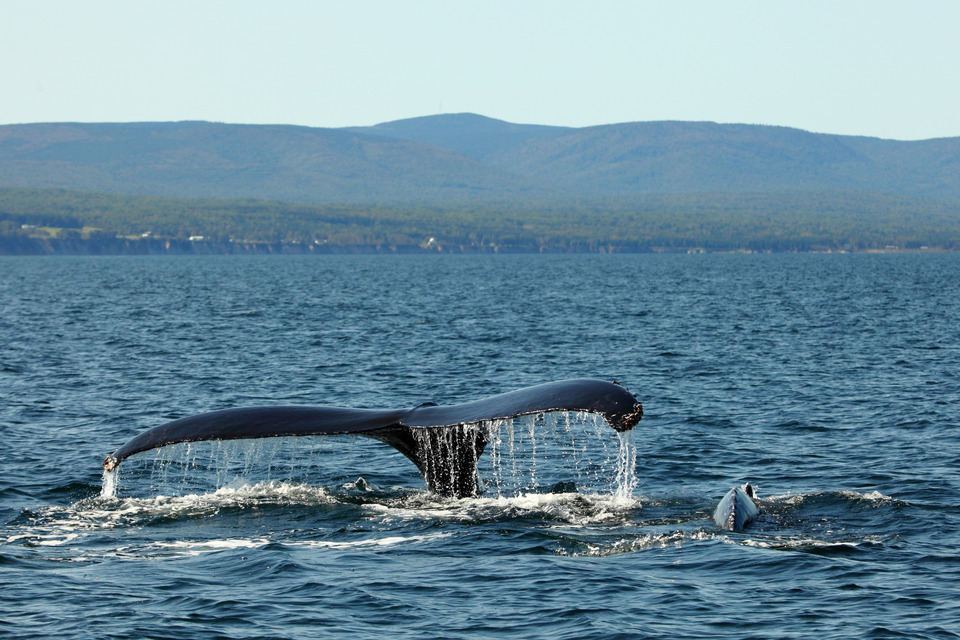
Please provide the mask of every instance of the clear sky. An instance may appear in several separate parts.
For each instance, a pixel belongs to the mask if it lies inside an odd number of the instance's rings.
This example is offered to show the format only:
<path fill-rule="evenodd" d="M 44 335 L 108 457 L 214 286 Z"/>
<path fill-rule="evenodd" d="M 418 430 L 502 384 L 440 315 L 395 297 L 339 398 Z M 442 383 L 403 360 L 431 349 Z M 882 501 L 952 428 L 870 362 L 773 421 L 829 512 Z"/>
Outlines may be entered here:
<path fill-rule="evenodd" d="M 682 0 L 481 0 L 266 0 L 0 0 L 0 123 L 207 120 L 241 123 L 279 123 L 326 127 L 361 125 L 437 113 L 473 112 L 514 122 L 574 126 L 650 120 L 699 120 L 792 126 L 818 132 L 914 139 L 960 135 L 960 0 L 792 0 L 788 1 Z"/>

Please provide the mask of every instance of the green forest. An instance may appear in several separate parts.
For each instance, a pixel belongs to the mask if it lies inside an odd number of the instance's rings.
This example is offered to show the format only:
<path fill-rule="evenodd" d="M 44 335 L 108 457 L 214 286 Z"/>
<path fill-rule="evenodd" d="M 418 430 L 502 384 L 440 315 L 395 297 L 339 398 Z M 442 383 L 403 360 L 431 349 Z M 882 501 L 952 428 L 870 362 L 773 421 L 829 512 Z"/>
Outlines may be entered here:
<path fill-rule="evenodd" d="M 60 190 L 0 188 L 0 254 L 67 253 L 150 253 L 327 252 L 350 251 L 389 252 L 496 252 L 792 251 L 960 250 L 960 203 L 899 195 L 850 192 L 707 193 L 529 200 L 479 204 L 378 206 L 308 204 L 246 199 L 187 199 Z"/>

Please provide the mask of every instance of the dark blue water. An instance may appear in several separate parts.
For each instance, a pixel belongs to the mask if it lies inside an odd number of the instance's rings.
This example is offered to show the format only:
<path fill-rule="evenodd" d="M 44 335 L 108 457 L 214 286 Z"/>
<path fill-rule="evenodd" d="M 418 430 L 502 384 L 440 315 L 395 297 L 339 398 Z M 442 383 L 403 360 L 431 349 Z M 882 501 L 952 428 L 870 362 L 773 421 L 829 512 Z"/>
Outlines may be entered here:
<path fill-rule="evenodd" d="M 957 638 L 960 634 L 960 261 L 957 255 L 584 256 L 84 258 L 0 258 L 0 636 L 7 638 L 315 638 L 319 637 L 468 638 Z M 412 464 L 387 446 L 360 438 L 318 438 L 184 445 L 139 455 L 123 464 L 115 497 L 101 497 L 101 460 L 134 435 L 170 419 L 225 407 L 277 404 L 407 407 L 429 400 L 453 404 L 546 381 L 583 376 L 618 380 L 640 396 L 647 415 L 624 442 L 602 423 L 567 413 L 500 425 L 501 445 L 484 456 L 485 497 L 459 500 L 430 496 Z M 744 533 L 718 532 L 709 515 L 727 488 L 748 480 L 760 486 L 764 512 Z"/>

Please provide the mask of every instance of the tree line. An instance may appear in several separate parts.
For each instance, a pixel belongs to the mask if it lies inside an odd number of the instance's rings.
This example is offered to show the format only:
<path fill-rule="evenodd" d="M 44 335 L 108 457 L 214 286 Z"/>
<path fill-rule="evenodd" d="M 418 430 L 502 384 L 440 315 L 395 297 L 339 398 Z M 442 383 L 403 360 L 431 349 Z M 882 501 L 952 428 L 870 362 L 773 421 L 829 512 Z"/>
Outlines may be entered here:
<path fill-rule="evenodd" d="M 274 247 L 291 251 L 311 250 L 454 251 L 777 251 L 960 249 L 960 203 L 872 193 L 830 192 L 653 195 L 624 197 L 547 199 L 439 206 L 372 206 L 308 204 L 246 199 L 191 199 L 60 190 L 0 188 L 0 238 L 6 248 L 17 244 L 26 253 L 32 243 L 42 242 L 53 251 L 63 244 L 73 251 L 84 243 L 98 243 L 108 253 L 112 242 L 122 251 L 134 251 L 156 242 L 201 243 L 220 246 Z"/>

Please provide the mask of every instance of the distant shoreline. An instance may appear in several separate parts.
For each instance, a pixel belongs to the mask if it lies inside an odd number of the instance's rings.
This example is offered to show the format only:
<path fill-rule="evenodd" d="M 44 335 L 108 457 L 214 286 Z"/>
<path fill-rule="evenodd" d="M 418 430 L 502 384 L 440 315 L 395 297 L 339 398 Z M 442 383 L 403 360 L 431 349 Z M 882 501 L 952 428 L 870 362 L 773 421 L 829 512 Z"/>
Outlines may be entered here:
<path fill-rule="evenodd" d="M 953 253 L 957 252 L 939 247 L 905 248 L 895 247 L 856 249 L 827 249 L 792 250 L 686 247 L 647 247 L 600 243 L 594 246 L 562 247 L 515 245 L 488 246 L 451 244 L 426 246 L 413 244 L 399 245 L 347 244 L 312 244 L 288 242 L 275 243 L 257 242 L 227 242 L 153 238 L 138 239 L 112 238 L 80 239 L 38 238 L 25 237 L 0 237 L 0 256 L 113 256 L 158 255 L 180 256 L 199 255 L 364 255 L 521 254 L 771 254 L 892 254 L 901 253 L 920 254 Z"/>
<path fill-rule="evenodd" d="M 960 251 L 960 201 L 954 203 L 851 193 L 734 195 L 728 194 L 673 195 L 618 201 L 525 202 L 502 207 L 478 204 L 461 208 L 347 206 L 241 200 L 199 200 L 41 189 L 0 189 L 0 255 L 78 254 L 83 255 L 147 254 L 404 253 L 539 253 L 756 252 L 763 253 Z"/>

